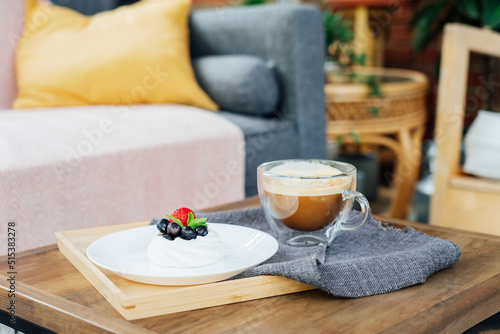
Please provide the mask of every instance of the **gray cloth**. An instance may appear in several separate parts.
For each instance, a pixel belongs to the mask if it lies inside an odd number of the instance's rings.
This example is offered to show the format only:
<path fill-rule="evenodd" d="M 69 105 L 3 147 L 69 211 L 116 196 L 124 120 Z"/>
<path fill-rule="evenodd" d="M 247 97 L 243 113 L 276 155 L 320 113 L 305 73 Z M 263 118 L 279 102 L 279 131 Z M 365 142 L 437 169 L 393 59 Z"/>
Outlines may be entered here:
<path fill-rule="evenodd" d="M 221 110 L 254 115 L 259 116 L 273 114 L 277 107 L 280 98 L 279 93 L 279 86 L 275 75 L 272 68 L 262 58 L 248 55 L 219 55 L 215 56 L 205 56 L 196 58 L 192 60 L 193 67 L 197 80 L 201 87 L 219 106 Z"/>
<path fill-rule="evenodd" d="M 456 263 L 461 255 L 460 248 L 452 242 L 427 235 L 412 228 L 398 229 L 384 226 L 372 217 L 362 228 L 352 231 L 340 231 L 331 246 L 297 247 L 289 246 L 280 242 L 278 252 L 267 261 L 252 269 L 246 271 L 238 277 L 248 277 L 262 275 L 278 275 L 311 285 L 336 296 L 353 298 L 374 295 L 394 291 L 420 283 L 424 283 L 429 276 Z M 266 221 L 262 209 L 258 209 L 205 213 L 196 213 L 198 217 L 208 217 L 207 222 L 235 224 L 251 227 L 268 233 L 276 237 Z M 354 212 L 352 219 L 358 219 L 359 212 Z"/>

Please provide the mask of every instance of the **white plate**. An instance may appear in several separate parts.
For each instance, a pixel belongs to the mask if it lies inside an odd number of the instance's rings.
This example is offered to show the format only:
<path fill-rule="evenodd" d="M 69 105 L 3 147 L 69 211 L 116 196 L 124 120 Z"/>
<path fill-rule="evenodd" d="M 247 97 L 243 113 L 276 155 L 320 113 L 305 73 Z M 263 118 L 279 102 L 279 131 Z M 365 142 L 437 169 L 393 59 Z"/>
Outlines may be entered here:
<path fill-rule="evenodd" d="M 159 285 L 190 285 L 214 282 L 230 278 L 263 262 L 275 254 L 278 249 L 278 243 L 275 238 L 264 232 L 243 226 L 211 223 L 210 227 L 220 235 L 224 245 L 224 258 L 216 264 L 195 268 L 173 268 L 157 266 L 150 261 L 147 255 L 147 249 L 149 244 L 158 231 L 156 226 L 148 226 L 125 230 L 105 236 L 93 242 L 87 249 L 87 257 L 98 266 L 111 271 L 127 279 L 143 283 Z"/>

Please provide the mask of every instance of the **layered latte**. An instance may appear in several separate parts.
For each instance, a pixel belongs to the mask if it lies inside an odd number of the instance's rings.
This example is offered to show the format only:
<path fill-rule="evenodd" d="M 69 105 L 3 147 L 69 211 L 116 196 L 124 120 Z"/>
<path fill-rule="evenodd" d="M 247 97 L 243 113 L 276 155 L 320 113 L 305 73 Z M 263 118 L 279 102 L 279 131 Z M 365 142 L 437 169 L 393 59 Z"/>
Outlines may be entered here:
<path fill-rule="evenodd" d="M 347 175 L 332 166 L 309 161 L 298 161 L 281 164 L 268 170 L 262 178 L 262 184 L 266 199 L 266 203 L 272 215 L 287 227 L 300 231 L 312 231 L 320 229 L 328 225 L 337 217 L 343 206 L 342 192 L 355 187 L 354 175 Z"/>

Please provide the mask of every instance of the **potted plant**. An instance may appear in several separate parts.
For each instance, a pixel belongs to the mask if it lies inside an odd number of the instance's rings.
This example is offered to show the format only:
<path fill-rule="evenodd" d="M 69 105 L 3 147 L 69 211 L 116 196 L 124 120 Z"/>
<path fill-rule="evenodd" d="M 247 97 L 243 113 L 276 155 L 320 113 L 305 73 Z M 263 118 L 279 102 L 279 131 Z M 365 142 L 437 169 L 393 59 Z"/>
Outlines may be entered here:
<path fill-rule="evenodd" d="M 427 0 L 418 12 L 416 12 L 410 24 L 413 30 L 412 43 L 413 50 L 420 52 L 424 51 L 434 39 L 442 34 L 444 27 L 447 23 L 460 23 L 500 32 L 500 3 L 496 0 L 466 0 L 448 1 L 446 0 L 434 1 Z M 494 57 L 484 56 L 484 77 L 487 78 L 493 73 L 499 71 L 498 61 Z M 484 108 L 489 110 L 498 109 L 500 110 L 500 106 L 494 106 L 494 102 L 499 102 L 490 98 L 485 100 Z M 436 66 L 436 77 L 439 77 L 439 68 L 440 60 L 438 59 Z"/>
<path fill-rule="evenodd" d="M 354 36 L 352 20 L 345 19 L 341 13 L 335 13 L 328 9 L 323 11 L 323 22 L 325 37 L 326 53 L 325 70 L 327 83 L 337 83 L 356 84 L 367 85 L 369 98 L 381 98 L 382 94 L 380 88 L 380 79 L 376 75 L 358 71 L 355 69 L 366 65 L 366 54 L 357 52 L 354 47 L 353 42 Z M 366 111 L 372 116 L 377 116 L 379 107 L 375 104 L 370 104 Z"/>
<path fill-rule="evenodd" d="M 328 47 L 327 56 L 334 62 L 335 66 L 327 66 L 327 81 L 325 88 L 327 111 L 327 135 L 330 143 L 336 142 L 341 153 L 336 158 L 356 164 L 365 174 L 365 182 L 368 188 L 364 191 L 369 193 L 366 197 L 372 197 L 369 192 L 373 191 L 375 196 L 378 183 L 378 156 L 373 151 L 374 145 L 386 147 L 395 154 L 395 170 L 386 176 L 389 184 L 394 184 L 396 189 L 395 196 L 407 193 L 406 188 L 411 188 L 411 181 L 406 186 L 401 180 L 404 168 L 413 171 L 420 162 L 415 160 L 409 163 L 405 151 L 418 151 L 420 138 L 423 133 L 426 115 L 425 106 L 425 97 L 428 83 L 425 75 L 412 71 L 365 66 L 366 55 L 357 53 L 353 46 L 352 23 L 327 10 L 322 16 L 325 29 L 325 40 Z M 396 201 L 391 206 L 391 214 L 401 214 Z M 411 144 L 399 138 L 411 137 Z M 404 205 L 406 195 L 400 195 L 401 201 Z"/>

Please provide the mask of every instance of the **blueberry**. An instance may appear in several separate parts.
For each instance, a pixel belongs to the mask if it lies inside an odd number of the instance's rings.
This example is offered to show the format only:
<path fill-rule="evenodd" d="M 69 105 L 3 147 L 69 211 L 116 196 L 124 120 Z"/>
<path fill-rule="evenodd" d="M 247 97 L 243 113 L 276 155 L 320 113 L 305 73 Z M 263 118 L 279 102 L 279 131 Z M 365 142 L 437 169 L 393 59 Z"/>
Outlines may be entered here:
<path fill-rule="evenodd" d="M 168 234 L 172 235 L 172 236 L 176 237 L 181 235 L 181 227 L 176 223 L 172 222 L 171 221 L 169 225 L 168 225 L 166 230 Z"/>
<path fill-rule="evenodd" d="M 195 230 L 188 226 L 186 226 L 182 228 L 181 235 L 183 239 L 189 240 L 196 239 L 197 235 Z"/>
<path fill-rule="evenodd" d="M 205 226 L 200 226 L 195 229 L 195 230 L 198 236 L 202 236 L 202 237 L 207 235 L 208 233 L 207 227 Z"/>
<path fill-rule="evenodd" d="M 164 234 L 162 235 L 164 239 L 169 240 L 173 240 L 176 238 L 174 237 L 169 234 Z"/>
<path fill-rule="evenodd" d="M 170 220 L 165 219 L 161 219 L 159 223 L 157 225 L 158 230 L 162 233 L 167 233 L 167 228 L 169 221 Z"/>

